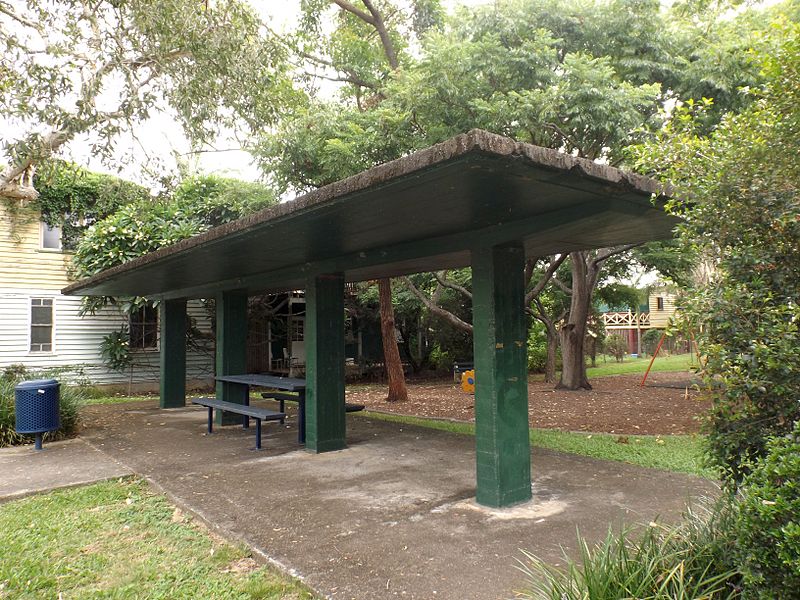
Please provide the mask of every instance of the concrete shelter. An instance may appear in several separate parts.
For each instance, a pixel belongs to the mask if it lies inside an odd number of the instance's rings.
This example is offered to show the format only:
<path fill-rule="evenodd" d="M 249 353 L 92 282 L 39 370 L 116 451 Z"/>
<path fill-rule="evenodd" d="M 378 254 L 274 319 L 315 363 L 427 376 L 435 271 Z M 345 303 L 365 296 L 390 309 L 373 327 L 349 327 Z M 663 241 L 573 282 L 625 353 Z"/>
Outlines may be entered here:
<path fill-rule="evenodd" d="M 63 294 L 145 296 L 161 300 L 161 407 L 167 408 L 185 405 L 185 306 L 189 298 L 215 298 L 217 307 L 217 374 L 244 373 L 247 298 L 249 294 L 306 289 L 307 449 L 317 453 L 345 448 L 344 357 L 344 283 L 472 265 L 476 398 L 477 502 L 497 508 L 528 500 L 531 493 L 523 268 L 526 257 L 669 238 L 677 220 L 665 214 L 657 183 L 650 179 L 475 129 L 427 149 L 380 166 L 102 272 L 65 288 Z M 233 390 L 218 385 L 218 398 L 243 403 Z"/>

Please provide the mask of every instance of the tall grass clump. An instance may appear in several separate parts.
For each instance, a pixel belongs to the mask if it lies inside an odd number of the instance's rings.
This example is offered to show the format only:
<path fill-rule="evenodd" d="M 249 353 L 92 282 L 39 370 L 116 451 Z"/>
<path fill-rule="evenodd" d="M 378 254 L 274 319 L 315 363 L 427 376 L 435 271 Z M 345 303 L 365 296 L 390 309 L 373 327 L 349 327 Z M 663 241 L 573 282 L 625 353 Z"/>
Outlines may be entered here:
<path fill-rule="evenodd" d="M 49 372 L 29 372 L 23 369 L 7 370 L 0 379 L 0 447 L 4 447 L 28 443 L 32 442 L 32 437 L 15 433 L 15 385 L 21 381 L 26 380 L 52 378 L 53 374 Z M 79 387 L 69 386 L 62 384 L 60 390 L 60 412 L 61 426 L 59 430 L 45 434 L 45 440 L 61 439 L 73 435 L 77 429 L 79 418 L 79 410 L 83 402 L 83 396 Z"/>
<path fill-rule="evenodd" d="M 529 588 L 520 597 L 541 600 L 730 600 L 800 600 L 800 423 L 796 423 L 790 435 L 767 438 L 765 456 L 744 466 L 747 473 L 736 491 L 726 491 L 717 503 L 690 510 L 680 524 L 670 527 L 652 524 L 643 531 L 627 530 L 609 533 L 605 540 L 593 547 L 579 536 L 580 553 L 577 562 L 568 558 L 565 570 L 555 568 L 528 554 L 523 569 L 528 574 Z"/>
<path fill-rule="evenodd" d="M 628 529 L 610 531 L 603 541 L 593 547 L 579 535 L 578 539 L 580 551 L 578 561 L 566 557 L 566 569 L 556 568 L 527 553 L 521 568 L 527 575 L 528 587 L 519 597 L 531 600 L 613 600 L 627 599 L 648 600 L 726 600 L 740 597 L 740 575 L 730 555 L 733 512 L 728 498 L 710 506 L 702 506 L 689 510 L 681 524 L 672 527 L 653 523 L 641 530 Z"/>

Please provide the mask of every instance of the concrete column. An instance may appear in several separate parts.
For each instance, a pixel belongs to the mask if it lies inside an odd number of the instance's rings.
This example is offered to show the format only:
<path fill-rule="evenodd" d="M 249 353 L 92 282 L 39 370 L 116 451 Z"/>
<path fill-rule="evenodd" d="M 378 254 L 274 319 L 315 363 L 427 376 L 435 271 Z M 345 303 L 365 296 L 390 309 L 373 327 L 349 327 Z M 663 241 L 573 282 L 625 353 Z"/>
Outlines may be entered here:
<path fill-rule="evenodd" d="M 473 286 L 473 314 L 474 336 L 477 489 L 476 498 L 478 503 L 493 507 L 503 507 L 531 499 L 530 450 L 528 414 L 527 373 L 527 334 L 524 307 L 524 251 L 521 244 L 475 249 L 472 254 Z"/>
<path fill-rule="evenodd" d="M 340 274 L 309 277 L 306 289 L 306 319 L 305 323 L 306 375 L 306 449 L 318 453 L 345 448 L 345 412 L 344 367 L 345 363 L 344 342 L 344 277 Z"/>
<path fill-rule="evenodd" d="M 246 374 L 247 303 L 247 292 L 235 291 L 219 293 L 216 298 L 216 375 Z M 216 395 L 217 399 L 240 404 L 246 404 L 246 387 L 241 385 L 217 382 L 216 387 Z M 243 420 L 241 416 L 224 413 L 222 419 L 218 416 L 217 422 L 224 425 L 239 423 Z M 216 411 L 219 416 L 221 411 Z"/>
<path fill-rule="evenodd" d="M 160 408 L 173 408 L 185 406 L 186 400 L 186 299 L 181 299 L 163 301 L 159 306 L 160 350 Z"/>

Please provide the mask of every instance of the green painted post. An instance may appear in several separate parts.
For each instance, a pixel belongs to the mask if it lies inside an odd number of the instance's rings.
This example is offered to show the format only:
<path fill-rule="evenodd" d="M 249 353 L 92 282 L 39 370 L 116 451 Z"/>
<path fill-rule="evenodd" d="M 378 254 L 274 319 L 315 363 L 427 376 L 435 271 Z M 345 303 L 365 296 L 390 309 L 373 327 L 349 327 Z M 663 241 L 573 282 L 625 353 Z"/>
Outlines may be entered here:
<path fill-rule="evenodd" d="M 186 406 L 186 299 L 181 299 L 162 301 L 159 306 L 160 348 L 160 408 L 173 408 Z"/>
<path fill-rule="evenodd" d="M 242 374 L 246 373 L 247 304 L 247 292 L 235 291 L 219 293 L 216 298 L 216 374 L 221 375 Z M 244 386 L 230 383 L 216 382 L 216 395 L 217 399 L 240 404 L 245 404 L 246 398 L 246 390 Z M 242 416 L 225 413 L 220 418 L 220 411 L 216 411 L 218 424 L 224 425 L 241 423 Z"/>
<path fill-rule="evenodd" d="M 305 338 L 306 358 L 306 449 L 318 453 L 345 448 L 345 412 L 344 368 L 345 362 L 344 345 L 344 277 L 340 274 L 309 277 L 306 289 L 306 334 Z"/>
<path fill-rule="evenodd" d="M 472 255 L 473 283 L 473 314 L 474 336 L 477 489 L 476 498 L 478 503 L 493 507 L 503 507 L 531 499 L 530 449 L 528 415 L 527 370 L 527 334 L 524 307 L 524 250 L 520 244 L 474 249 Z"/>

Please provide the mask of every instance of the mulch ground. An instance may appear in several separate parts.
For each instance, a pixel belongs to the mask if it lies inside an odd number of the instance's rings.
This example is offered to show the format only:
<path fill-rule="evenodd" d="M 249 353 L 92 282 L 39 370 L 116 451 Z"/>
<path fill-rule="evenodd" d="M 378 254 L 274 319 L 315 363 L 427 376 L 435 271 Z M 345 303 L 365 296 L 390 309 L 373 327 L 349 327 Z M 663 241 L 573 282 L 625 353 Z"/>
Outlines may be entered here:
<path fill-rule="evenodd" d="M 640 387 L 641 375 L 604 377 L 591 380 L 594 389 L 585 391 L 554 390 L 553 385 L 535 381 L 529 384 L 529 417 L 531 427 L 572 431 L 603 432 L 621 434 L 683 434 L 698 433 L 700 426 L 700 417 L 710 408 L 710 403 L 694 390 L 688 373 L 656 373 L 649 376 L 646 388 Z M 386 386 L 348 387 L 346 401 L 365 405 L 369 409 L 399 414 L 467 421 L 474 421 L 474 396 L 463 392 L 459 386 L 450 381 L 412 382 L 408 383 L 409 399 L 406 403 L 386 403 Z"/>

